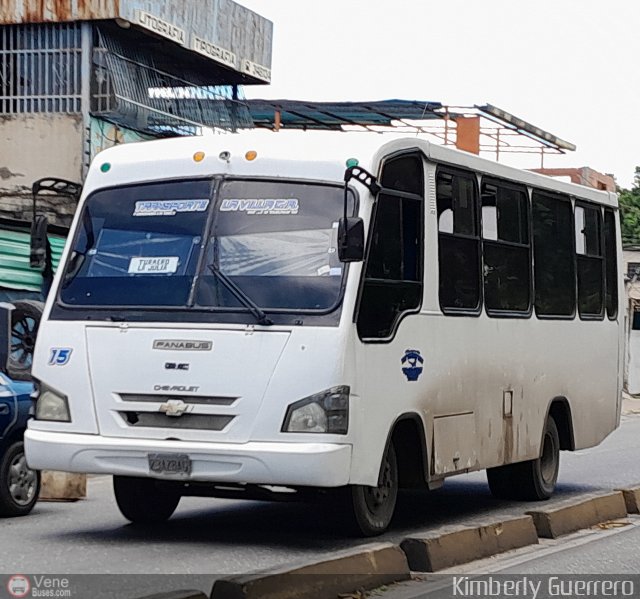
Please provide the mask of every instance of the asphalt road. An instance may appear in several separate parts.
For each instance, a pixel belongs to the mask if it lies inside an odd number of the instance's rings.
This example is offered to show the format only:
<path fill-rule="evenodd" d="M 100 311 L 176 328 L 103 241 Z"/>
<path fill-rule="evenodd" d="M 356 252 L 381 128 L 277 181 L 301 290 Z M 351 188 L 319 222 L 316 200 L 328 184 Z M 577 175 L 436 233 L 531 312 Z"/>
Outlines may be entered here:
<path fill-rule="evenodd" d="M 0 520 L 0 573 L 105 574 L 131 575 L 136 574 L 201 574 L 189 584 L 209 591 L 215 577 L 225 574 L 235 574 L 327 556 L 335 551 L 368 542 L 362 539 L 344 538 L 331 507 L 311 504 L 246 502 L 200 498 L 184 498 L 175 515 L 165 526 L 146 530 L 133 527 L 120 515 L 112 495 L 110 477 L 96 477 L 89 480 L 88 499 L 75 503 L 38 503 L 30 517 Z M 451 478 L 439 491 L 402 493 L 396 517 L 389 532 L 381 540 L 400 541 L 408 532 L 427 531 L 445 525 L 511 514 L 523 514 L 532 504 L 499 501 L 491 498 L 483 472 Z M 573 453 L 563 453 L 558 487 L 553 502 L 575 494 L 610 489 L 625 485 L 640 484 L 640 414 L 624 416 L 622 426 L 597 448 Z M 184 580 L 168 586 L 184 588 Z"/>
<path fill-rule="evenodd" d="M 566 574 L 570 575 L 591 574 L 595 572 L 605 575 L 640 574 L 640 524 L 633 526 L 628 526 L 611 535 L 594 536 L 593 540 L 587 543 L 577 545 L 570 542 L 559 551 L 531 559 L 526 562 L 501 570 L 499 574 L 537 574 L 541 575 L 554 574 Z"/>

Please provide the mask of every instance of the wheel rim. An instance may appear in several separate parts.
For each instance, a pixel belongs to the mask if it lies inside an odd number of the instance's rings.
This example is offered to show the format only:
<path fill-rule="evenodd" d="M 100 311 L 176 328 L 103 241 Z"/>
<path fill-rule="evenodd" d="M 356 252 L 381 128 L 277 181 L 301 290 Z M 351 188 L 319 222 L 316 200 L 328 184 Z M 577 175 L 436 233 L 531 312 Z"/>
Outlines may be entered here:
<path fill-rule="evenodd" d="M 14 502 L 21 506 L 29 505 L 33 500 L 35 496 L 37 484 L 37 476 L 36 472 L 28 467 L 24 453 L 19 453 L 12 461 L 9 467 L 9 492 Z"/>
<path fill-rule="evenodd" d="M 11 332 L 11 359 L 21 367 L 31 367 L 32 358 L 38 329 L 38 322 L 33 317 L 27 316 L 23 316 L 13 324 Z"/>
<path fill-rule="evenodd" d="M 376 513 L 385 507 L 392 495 L 394 486 L 394 479 L 392 465 L 387 457 L 384 465 L 381 483 L 376 487 L 366 487 L 364 491 L 364 499 L 369 509 L 372 513 Z"/>
<path fill-rule="evenodd" d="M 540 464 L 540 470 L 542 478 L 547 485 L 553 484 L 555 481 L 557 470 L 557 450 L 554 436 L 550 432 L 546 432 L 544 439 L 543 448 Z"/>

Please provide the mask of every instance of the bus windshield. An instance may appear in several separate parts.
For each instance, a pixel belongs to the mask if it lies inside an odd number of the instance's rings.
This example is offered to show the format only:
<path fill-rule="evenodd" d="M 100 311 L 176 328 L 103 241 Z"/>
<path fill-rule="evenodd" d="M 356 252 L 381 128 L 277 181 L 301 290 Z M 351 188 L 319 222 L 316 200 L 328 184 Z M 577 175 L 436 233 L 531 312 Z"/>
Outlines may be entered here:
<path fill-rule="evenodd" d="M 229 179 L 214 181 L 189 181 L 154 183 L 101 190 L 90 196 L 85 204 L 74 243 L 60 287 L 60 299 L 66 306 L 119 307 L 178 307 L 198 310 L 247 311 L 249 305 L 272 311 L 329 311 L 339 304 L 344 270 L 337 253 L 337 227 L 343 208 L 343 189 L 338 186 L 306 183 Z"/>

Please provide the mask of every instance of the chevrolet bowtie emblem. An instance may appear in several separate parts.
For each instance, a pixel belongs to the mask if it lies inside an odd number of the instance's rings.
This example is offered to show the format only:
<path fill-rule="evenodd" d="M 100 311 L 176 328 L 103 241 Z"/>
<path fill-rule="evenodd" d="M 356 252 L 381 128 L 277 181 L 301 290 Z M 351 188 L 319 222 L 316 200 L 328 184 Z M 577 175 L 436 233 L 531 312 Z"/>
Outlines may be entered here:
<path fill-rule="evenodd" d="M 186 403 L 181 400 L 173 400 L 173 399 L 161 404 L 159 411 L 165 414 L 170 417 L 179 417 L 188 411 L 189 407 Z"/>

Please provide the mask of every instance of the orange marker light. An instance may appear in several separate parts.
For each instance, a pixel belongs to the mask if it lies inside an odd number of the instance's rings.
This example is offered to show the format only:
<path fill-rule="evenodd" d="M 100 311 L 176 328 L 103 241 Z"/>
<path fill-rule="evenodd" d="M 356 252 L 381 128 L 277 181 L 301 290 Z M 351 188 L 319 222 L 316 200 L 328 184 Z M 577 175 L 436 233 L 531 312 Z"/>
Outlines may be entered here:
<path fill-rule="evenodd" d="M 198 163 L 203 161 L 205 157 L 205 153 L 201 151 L 197 152 L 193 155 L 193 160 Z"/>
<path fill-rule="evenodd" d="M 256 159 L 257 157 L 257 152 L 255 151 L 247 151 L 245 155 L 245 159 L 248 161 L 252 161 Z"/>

